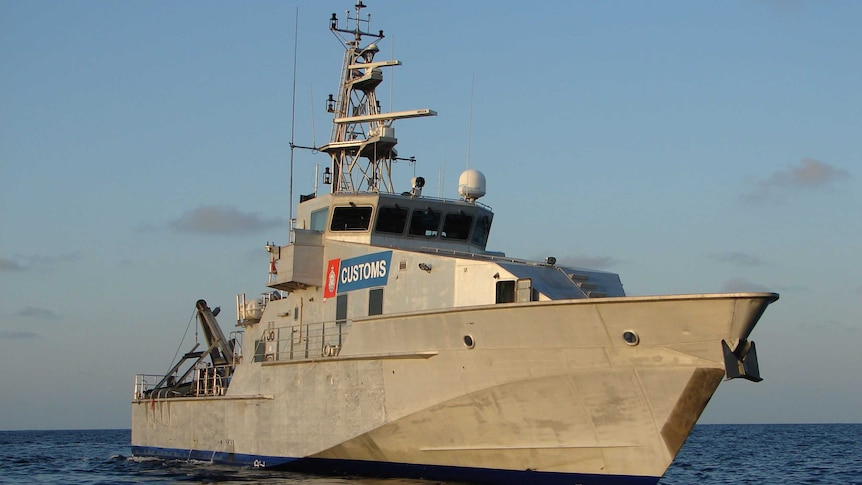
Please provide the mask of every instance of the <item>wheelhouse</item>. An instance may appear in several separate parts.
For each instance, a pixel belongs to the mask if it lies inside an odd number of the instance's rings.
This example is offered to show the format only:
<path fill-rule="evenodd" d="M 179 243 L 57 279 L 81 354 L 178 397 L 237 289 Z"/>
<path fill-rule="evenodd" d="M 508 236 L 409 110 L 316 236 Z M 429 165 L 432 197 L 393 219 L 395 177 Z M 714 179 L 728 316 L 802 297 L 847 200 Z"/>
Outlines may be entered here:
<path fill-rule="evenodd" d="M 481 253 L 485 251 L 494 215 L 488 207 L 475 202 L 371 193 L 343 194 L 331 194 L 306 200 L 300 205 L 296 228 L 319 232 L 325 240 L 361 243 L 377 246 L 417 249 L 437 248 L 441 249 Z"/>

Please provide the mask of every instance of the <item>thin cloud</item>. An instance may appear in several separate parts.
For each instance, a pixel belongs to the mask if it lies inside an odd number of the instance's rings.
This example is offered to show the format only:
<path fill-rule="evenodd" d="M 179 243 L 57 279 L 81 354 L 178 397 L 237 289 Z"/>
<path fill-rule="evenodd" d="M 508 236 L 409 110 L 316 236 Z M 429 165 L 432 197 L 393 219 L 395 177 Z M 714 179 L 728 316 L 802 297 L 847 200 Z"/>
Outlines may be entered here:
<path fill-rule="evenodd" d="M 755 202 L 762 201 L 779 194 L 807 190 L 827 190 L 837 181 L 851 177 L 850 172 L 811 158 L 803 158 L 798 166 L 792 166 L 787 169 L 775 172 L 767 178 L 757 182 L 757 189 L 743 197 L 747 202 Z"/>
<path fill-rule="evenodd" d="M 157 232 L 162 229 L 159 226 L 159 225 L 147 222 L 142 222 L 135 228 L 135 232 L 143 234 Z"/>
<path fill-rule="evenodd" d="M 618 260 L 614 258 L 605 256 L 572 256 L 568 257 L 560 258 L 560 264 L 564 266 L 570 266 L 591 269 L 606 269 L 619 264 Z"/>
<path fill-rule="evenodd" d="M 849 325 L 841 321 L 834 319 L 826 319 L 821 321 L 806 321 L 800 325 L 800 328 L 824 331 L 834 331 L 841 332 L 842 336 L 846 336 L 846 332 L 856 332 L 860 331 L 859 327 L 853 325 Z"/>
<path fill-rule="evenodd" d="M 0 257 L 0 272 L 23 272 L 38 269 L 49 269 L 58 264 L 73 262 L 77 261 L 81 259 L 81 253 L 76 251 L 68 253 L 56 255 L 17 255 L 13 258 Z"/>
<path fill-rule="evenodd" d="M 277 218 L 265 219 L 256 214 L 243 212 L 235 208 L 226 206 L 204 206 L 187 212 L 168 224 L 169 228 L 175 232 L 211 235 L 220 235 L 243 234 L 259 231 L 284 224 L 284 220 Z"/>
<path fill-rule="evenodd" d="M 742 266 L 760 266 L 765 262 L 758 256 L 742 252 L 729 251 L 729 252 L 716 253 L 709 255 L 710 258 L 721 263 L 727 263 Z"/>
<path fill-rule="evenodd" d="M 61 318 L 59 314 L 50 309 L 28 306 L 15 313 L 12 315 L 19 317 L 31 318 L 48 319 L 56 319 Z"/>
<path fill-rule="evenodd" d="M 786 292 L 810 292 L 812 288 L 802 285 L 777 285 L 769 291 Z"/>
<path fill-rule="evenodd" d="M 6 258 L 0 256 L 0 272 L 21 272 L 27 269 L 26 265 L 22 264 L 21 262 Z"/>
<path fill-rule="evenodd" d="M 755 283 L 743 278 L 735 278 L 725 282 L 723 289 L 724 292 L 769 292 L 773 290 L 757 283 Z"/>
<path fill-rule="evenodd" d="M 30 331 L 0 331 L 0 340 L 21 340 L 41 338 L 40 334 Z"/>
<path fill-rule="evenodd" d="M 57 255 L 50 255 L 35 257 L 37 263 L 46 264 L 51 265 L 59 263 L 75 262 L 81 259 L 81 253 L 77 251 L 75 252 L 68 253 Z"/>

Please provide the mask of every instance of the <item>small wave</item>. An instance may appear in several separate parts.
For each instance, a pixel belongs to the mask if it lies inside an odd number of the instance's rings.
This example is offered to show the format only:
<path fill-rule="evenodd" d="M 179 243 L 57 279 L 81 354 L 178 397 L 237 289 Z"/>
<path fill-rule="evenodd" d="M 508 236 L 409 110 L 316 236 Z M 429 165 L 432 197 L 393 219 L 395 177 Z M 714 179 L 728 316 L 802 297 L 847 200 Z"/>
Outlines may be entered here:
<path fill-rule="evenodd" d="M 194 465 L 213 465 L 214 463 L 210 460 L 209 460 L 187 459 L 189 460 L 178 460 L 179 462 Z"/>
<path fill-rule="evenodd" d="M 125 461 L 138 463 L 151 462 L 160 462 L 165 460 L 159 457 L 139 456 L 129 456 L 123 458 Z M 116 456 L 122 457 L 122 455 L 118 455 Z"/>

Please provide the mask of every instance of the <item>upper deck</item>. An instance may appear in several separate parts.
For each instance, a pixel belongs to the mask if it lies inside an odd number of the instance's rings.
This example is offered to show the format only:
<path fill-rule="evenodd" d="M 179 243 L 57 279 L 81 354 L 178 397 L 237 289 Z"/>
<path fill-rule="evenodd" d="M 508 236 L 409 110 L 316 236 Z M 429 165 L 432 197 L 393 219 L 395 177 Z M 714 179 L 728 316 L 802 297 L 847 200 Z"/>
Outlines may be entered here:
<path fill-rule="evenodd" d="M 348 242 L 412 250 L 431 248 L 484 254 L 494 214 L 488 207 L 474 202 L 380 193 L 336 193 L 313 198 L 300 204 L 297 217 L 296 228 L 322 233 L 322 240 Z"/>

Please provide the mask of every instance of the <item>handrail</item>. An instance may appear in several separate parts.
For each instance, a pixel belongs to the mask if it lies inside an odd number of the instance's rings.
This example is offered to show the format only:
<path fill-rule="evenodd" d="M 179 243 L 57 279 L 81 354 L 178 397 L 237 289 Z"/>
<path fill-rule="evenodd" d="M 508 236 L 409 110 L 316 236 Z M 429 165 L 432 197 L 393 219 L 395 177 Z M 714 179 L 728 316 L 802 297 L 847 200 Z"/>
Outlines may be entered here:
<path fill-rule="evenodd" d="M 280 327 L 275 327 L 265 330 L 262 338 L 255 347 L 253 362 L 302 360 L 313 358 L 334 357 L 339 354 L 352 322 L 344 319 L 344 321 L 328 321 L 298 324 Z"/>
<path fill-rule="evenodd" d="M 210 364 L 196 366 L 182 381 L 176 383 L 176 374 L 168 375 L 142 374 L 136 374 L 133 393 L 133 400 L 138 401 L 149 399 L 180 397 L 224 396 L 228 389 L 234 368 L 232 365 L 222 365 L 214 366 Z M 168 383 L 157 388 L 161 382 Z"/>
<path fill-rule="evenodd" d="M 444 254 L 463 257 L 473 259 L 497 262 L 512 263 L 522 264 L 539 267 L 553 267 L 555 266 L 547 262 L 529 260 L 505 256 L 497 254 L 487 253 L 481 253 L 451 249 L 424 246 L 419 248 L 419 251 L 431 254 Z"/>
<path fill-rule="evenodd" d="M 352 324 L 351 320 L 336 321 L 332 320 L 268 328 L 255 344 L 253 362 L 283 361 L 294 361 L 335 357 L 339 355 L 346 336 Z M 169 375 L 139 374 L 135 376 L 133 395 L 134 401 L 180 397 L 210 397 L 226 395 L 234 369 L 232 365 L 212 365 L 200 361 L 180 376 L 175 372 Z M 239 362 L 240 353 L 235 361 Z"/>

